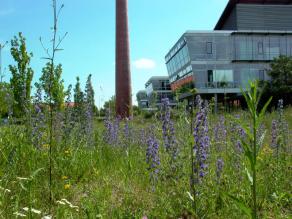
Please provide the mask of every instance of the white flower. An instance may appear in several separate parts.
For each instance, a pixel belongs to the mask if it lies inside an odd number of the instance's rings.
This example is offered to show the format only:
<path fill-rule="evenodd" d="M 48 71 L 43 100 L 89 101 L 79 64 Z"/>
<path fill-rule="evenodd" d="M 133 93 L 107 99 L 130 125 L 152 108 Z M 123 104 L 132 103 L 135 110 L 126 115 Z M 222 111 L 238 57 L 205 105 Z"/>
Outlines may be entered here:
<path fill-rule="evenodd" d="M 44 216 L 40 219 L 52 219 L 52 216 L 50 215 L 46 215 L 48 216 Z"/>
<path fill-rule="evenodd" d="M 26 215 L 18 212 L 14 212 L 13 214 L 20 217 L 26 217 Z"/>
<path fill-rule="evenodd" d="M 25 180 L 23 181 L 28 180 L 30 179 L 23 177 L 17 177 L 18 180 Z"/>
<path fill-rule="evenodd" d="M 58 201 L 55 201 L 59 204 L 63 205 L 67 204 L 70 208 L 75 209 L 77 211 L 79 211 L 79 207 L 74 205 L 71 203 L 66 199 L 62 199 Z"/>
<path fill-rule="evenodd" d="M 35 213 L 36 214 L 41 214 L 41 211 L 37 210 L 38 209 L 31 208 L 31 212 Z M 29 211 L 29 208 L 28 207 L 24 207 L 23 210 L 27 212 Z"/>
<path fill-rule="evenodd" d="M 59 203 L 58 204 L 64 205 L 67 204 L 59 200 L 55 202 Z"/>
<path fill-rule="evenodd" d="M 0 186 L 0 190 L 4 191 L 5 194 L 5 192 L 9 193 L 12 191 L 8 189 L 6 189 Z"/>

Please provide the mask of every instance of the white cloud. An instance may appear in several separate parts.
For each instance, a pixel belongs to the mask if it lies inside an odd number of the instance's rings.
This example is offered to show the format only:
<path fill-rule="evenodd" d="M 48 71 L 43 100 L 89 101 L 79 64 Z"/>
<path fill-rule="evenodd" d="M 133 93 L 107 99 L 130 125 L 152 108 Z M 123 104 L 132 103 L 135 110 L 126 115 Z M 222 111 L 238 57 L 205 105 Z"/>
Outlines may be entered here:
<path fill-rule="evenodd" d="M 14 13 L 14 9 L 10 8 L 11 9 L 4 9 L 0 10 L 0 16 L 4 16 L 9 15 L 13 13 Z"/>
<path fill-rule="evenodd" d="M 156 64 L 154 60 L 149 59 L 145 58 L 140 58 L 142 59 L 139 59 L 133 62 L 134 67 L 138 69 L 154 69 L 156 66 Z"/>

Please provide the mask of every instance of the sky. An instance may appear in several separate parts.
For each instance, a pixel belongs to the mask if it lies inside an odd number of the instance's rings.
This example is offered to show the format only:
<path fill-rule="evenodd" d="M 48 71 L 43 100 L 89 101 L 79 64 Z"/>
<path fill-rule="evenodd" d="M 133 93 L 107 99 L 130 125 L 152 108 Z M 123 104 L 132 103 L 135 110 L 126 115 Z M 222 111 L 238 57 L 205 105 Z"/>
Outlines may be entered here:
<path fill-rule="evenodd" d="M 223 12 L 228 0 L 128 0 L 129 13 L 130 45 L 133 102 L 136 103 L 136 93 L 145 88 L 145 84 L 151 76 L 167 75 L 164 57 L 186 30 L 212 30 Z M 64 4 L 59 21 L 59 34 L 61 38 L 67 31 L 68 33 L 61 46 L 64 50 L 57 53 L 56 63 L 61 63 L 63 67 L 63 77 L 66 87 L 70 84 L 74 85 L 78 75 L 84 88 L 87 76 L 91 73 L 95 92 L 96 105 L 99 107 L 115 93 L 115 0 L 57 0 L 59 6 Z M 10 40 L 21 31 L 27 40 L 27 50 L 33 53 L 31 65 L 35 73 L 33 83 L 38 80 L 46 60 L 42 59 L 46 55 L 39 40 L 40 36 L 46 48 L 51 46 L 52 30 L 53 14 L 51 0 L 0 0 L 0 44 Z M 10 54 L 9 44 L 2 50 L 2 70 L 5 74 L 4 80 L 8 81 L 10 77 L 7 65 L 15 63 Z"/>

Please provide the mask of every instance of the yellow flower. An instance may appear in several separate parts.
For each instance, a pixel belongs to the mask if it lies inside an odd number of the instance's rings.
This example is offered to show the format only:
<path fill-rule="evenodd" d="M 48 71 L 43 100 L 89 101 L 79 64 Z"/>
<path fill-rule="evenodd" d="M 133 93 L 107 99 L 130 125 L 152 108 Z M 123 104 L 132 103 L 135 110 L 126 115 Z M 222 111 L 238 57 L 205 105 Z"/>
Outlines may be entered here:
<path fill-rule="evenodd" d="M 66 176 L 62 176 L 63 181 L 64 180 L 67 180 L 69 178 Z"/>
<path fill-rule="evenodd" d="M 48 144 L 43 144 L 42 147 L 45 148 L 49 148 L 51 146 Z"/>
<path fill-rule="evenodd" d="M 66 190 L 70 189 L 71 185 L 69 184 L 65 184 L 64 187 L 65 191 Z"/>
<path fill-rule="evenodd" d="M 69 153 L 70 155 L 70 150 L 65 150 L 64 153 L 68 155 Z"/>

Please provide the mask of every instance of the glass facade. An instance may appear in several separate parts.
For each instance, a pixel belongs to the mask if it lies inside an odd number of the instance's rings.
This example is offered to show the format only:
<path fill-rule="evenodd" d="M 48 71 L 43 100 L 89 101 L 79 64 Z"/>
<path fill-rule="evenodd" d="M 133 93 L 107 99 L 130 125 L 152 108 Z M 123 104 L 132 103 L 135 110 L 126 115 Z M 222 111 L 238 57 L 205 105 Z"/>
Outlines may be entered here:
<path fill-rule="evenodd" d="M 169 75 L 173 75 L 175 73 L 190 61 L 190 56 L 189 58 L 188 50 L 186 44 L 166 63 Z"/>

